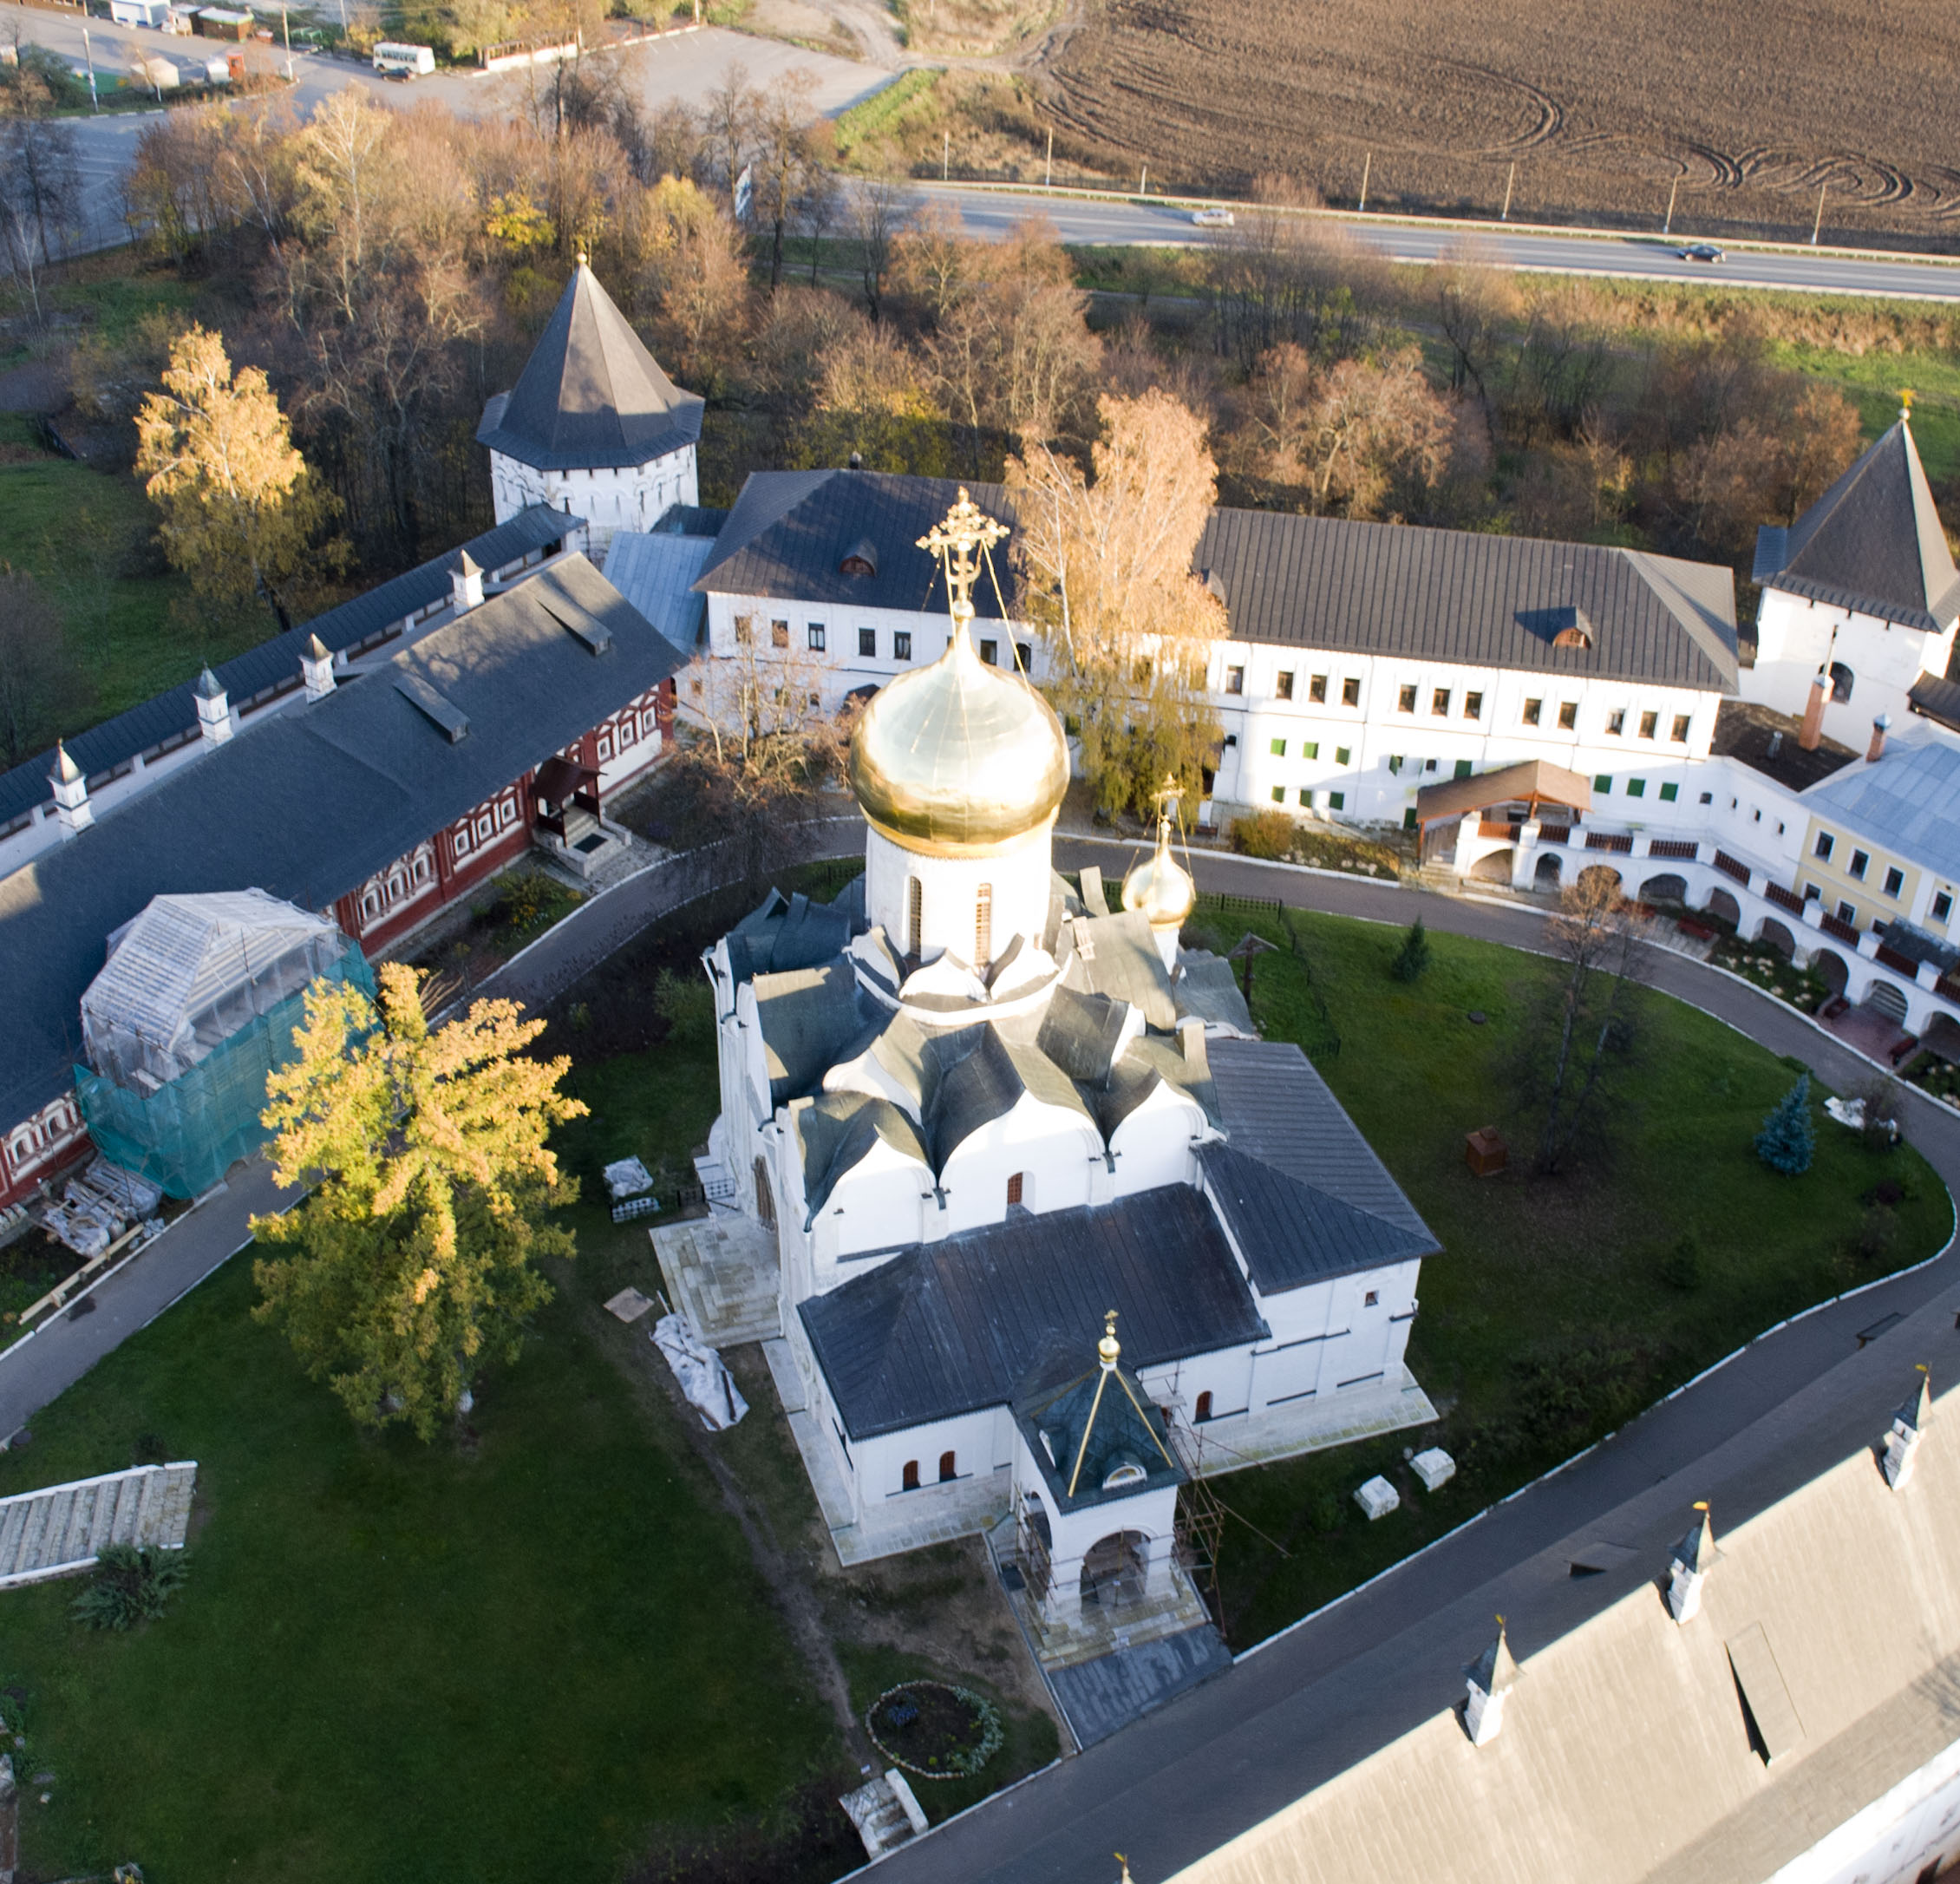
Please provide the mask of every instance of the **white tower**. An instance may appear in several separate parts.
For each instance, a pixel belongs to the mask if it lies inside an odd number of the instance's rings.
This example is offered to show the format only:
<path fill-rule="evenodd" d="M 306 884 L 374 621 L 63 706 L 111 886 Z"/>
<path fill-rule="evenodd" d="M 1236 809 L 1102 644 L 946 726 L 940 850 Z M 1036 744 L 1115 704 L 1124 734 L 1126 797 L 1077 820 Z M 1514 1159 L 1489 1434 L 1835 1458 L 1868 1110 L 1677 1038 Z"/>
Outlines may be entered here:
<path fill-rule="evenodd" d="M 696 456 L 704 401 L 675 387 L 613 303 L 581 254 L 567 287 L 513 391 L 490 400 L 475 437 L 490 450 L 494 513 L 499 524 L 532 505 L 541 503 L 586 520 L 592 559 L 600 563 L 615 532 L 649 530 L 670 507 L 699 501 Z"/>
<path fill-rule="evenodd" d="M 896 677 L 875 696 L 859 723 L 849 757 L 849 780 L 867 822 L 866 895 L 867 914 L 901 955 L 925 961 L 946 952 L 982 971 L 1016 934 L 1037 940 L 1045 931 L 1051 893 L 1051 832 L 1068 779 L 1068 758 L 1061 725 L 1047 703 L 1022 677 L 982 663 L 970 642 L 971 592 L 983 553 L 1007 533 L 971 503 L 964 488 L 946 520 L 919 541 L 944 561 L 953 630 L 945 653 L 930 666 Z"/>

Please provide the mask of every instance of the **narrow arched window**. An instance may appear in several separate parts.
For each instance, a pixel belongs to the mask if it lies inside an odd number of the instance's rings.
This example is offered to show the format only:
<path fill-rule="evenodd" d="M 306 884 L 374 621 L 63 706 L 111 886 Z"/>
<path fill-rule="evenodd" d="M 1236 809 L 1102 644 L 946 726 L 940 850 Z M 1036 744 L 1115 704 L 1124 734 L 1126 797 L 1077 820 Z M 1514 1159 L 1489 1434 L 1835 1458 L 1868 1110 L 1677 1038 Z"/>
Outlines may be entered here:
<path fill-rule="evenodd" d="M 921 880 L 914 877 L 908 881 L 908 952 L 915 958 L 922 953 L 922 931 L 923 891 Z"/>
<path fill-rule="evenodd" d="M 1024 1201 L 1024 1173 L 1017 1172 L 1009 1176 L 1007 1182 L 1006 1201 L 1009 1207 L 1022 1206 Z"/>
<path fill-rule="evenodd" d="M 1853 671 L 1843 662 L 1833 662 L 1829 669 L 1831 699 L 1835 703 L 1845 703 L 1852 700 L 1855 680 Z"/>
<path fill-rule="evenodd" d="M 956 1454 L 953 1450 L 948 1450 L 940 1456 L 938 1477 L 941 1482 L 951 1482 L 957 1477 Z"/>
<path fill-rule="evenodd" d="M 902 1470 L 902 1489 L 909 1491 L 919 1488 L 920 1482 L 919 1465 L 917 1460 L 905 1462 Z"/>
<path fill-rule="evenodd" d="M 975 966 L 984 968 L 991 960 L 991 885 L 984 883 L 979 886 L 977 895 L 975 925 Z"/>
<path fill-rule="evenodd" d="M 1209 1390 L 1198 1395 L 1195 1405 L 1194 1419 L 1196 1423 L 1203 1423 L 1210 1420 L 1212 1415 L 1212 1393 Z"/>

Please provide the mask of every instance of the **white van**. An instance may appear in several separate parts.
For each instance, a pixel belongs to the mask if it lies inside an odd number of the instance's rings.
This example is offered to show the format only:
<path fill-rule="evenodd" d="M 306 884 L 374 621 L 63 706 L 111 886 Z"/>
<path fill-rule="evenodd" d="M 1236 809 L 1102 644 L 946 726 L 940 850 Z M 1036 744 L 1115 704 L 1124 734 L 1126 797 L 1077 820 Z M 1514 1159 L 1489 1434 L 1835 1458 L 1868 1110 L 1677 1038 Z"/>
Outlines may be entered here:
<path fill-rule="evenodd" d="M 399 75 L 409 78 L 433 74 L 436 67 L 433 49 L 428 46 L 384 42 L 375 44 L 372 58 L 374 70 L 385 75 Z"/>

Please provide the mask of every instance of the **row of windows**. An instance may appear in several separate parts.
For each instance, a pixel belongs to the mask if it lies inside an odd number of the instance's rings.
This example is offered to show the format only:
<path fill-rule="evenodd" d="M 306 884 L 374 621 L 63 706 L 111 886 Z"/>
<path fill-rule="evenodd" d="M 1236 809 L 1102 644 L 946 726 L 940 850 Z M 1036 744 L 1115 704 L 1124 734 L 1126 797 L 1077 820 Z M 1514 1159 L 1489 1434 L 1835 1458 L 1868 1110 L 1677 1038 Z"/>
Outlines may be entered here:
<path fill-rule="evenodd" d="M 1357 677 L 1345 677 L 1340 682 L 1340 698 L 1342 705 L 1352 708 L 1361 705 L 1361 679 Z M 1310 675 L 1306 697 L 1312 703 L 1325 703 L 1329 697 L 1330 677 L 1325 674 Z M 1245 669 L 1242 664 L 1225 668 L 1224 691 L 1230 696 L 1242 696 L 1245 692 Z M 1291 701 L 1295 697 L 1295 674 L 1289 670 L 1277 674 L 1274 697 L 1280 701 Z"/>
<path fill-rule="evenodd" d="M 897 662 L 910 662 L 913 657 L 913 633 L 909 631 L 892 631 L 890 658 Z M 857 651 L 859 658 L 879 658 L 879 631 L 861 626 L 857 631 Z M 813 621 L 806 624 L 807 645 L 810 651 L 827 652 L 827 624 Z M 772 648 L 787 651 L 791 644 L 791 625 L 787 619 L 770 620 L 770 642 Z M 1000 665 L 1000 644 L 996 638 L 983 638 L 978 644 L 981 660 L 988 665 Z M 735 638 L 739 644 L 749 644 L 753 632 L 753 618 L 746 614 L 735 617 Z M 1031 671 L 1033 650 L 1029 644 L 1011 644 L 1015 661 L 1022 672 Z"/>
<path fill-rule="evenodd" d="M 1306 760 L 1318 760 L 1320 754 L 1320 742 L 1316 741 L 1302 741 L 1299 744 L 1299 756 Z M 1288 742 L 1285 738 L 1274 738 L 1270 742 L 1270 752 L 1272 756 L 1284 757 L 1287 756 Z M 1346 746 L 1337 746 L 1335 749 L 1335 762 L 1344 766 L 1350 762 L 1351 749 Z"/>
<path fill-rule="evenodd" d="M 1338 811 L 1345 808 L 1345 793 L 1337 789 L 1317 793 L 1310 788 L 1302 788 L 1297 793 L 1299 808 L 1310 809 L 1318 805 L 1325 808 Z M 1276 786 L 1271 788 L 1271 798 L 1275 804 L 1285 804 L 1288 794 L 1286 788 Z"/>
<path fill-rule="evenodd" d="M 905 1462 L 902 1470 L 902 1490 L 918 1490 L 921 1485 L 920 1463 L 916 1459 Z M 939 1456 L 938 1479 L 941 1483 L 954 1482 L 957 1477 L 956 1453 L 949 1449 Z"/>
<path fill-rule="evenodd" d="M 1847 875 L 1859 881 L 1865 880 L 1871 864 L 1870 853 L 1861 848 L 1852 847 L 1846 867 Z M 1887 867 L 1883 881 L 1883 894 L 1896 900 L 1904 889 L 1904 873 L 1898 867 Z M 1820 832 L 1813 846 L 1814 855 L 1820 861 L 1829 862 L 1834 853 L 1836 840 L 1831 833 Z M 1934 916 L 1937 920 L 1945 920 L 1951 912 L 1951 897 L 1944 892 L 1935 899 Z M 1946 906 L 1943 912 L 1938 906 L 1944 902 Z"/>
<path fill-rule="evenodd" d="M 1624 795 L 1632 798 L 1640 798 L 1645 796 L 1648 781 L 1642 778 L 1629 778 L 1624 785 Z M 1672 803 L 1678 800 L 1679 783 L 1669 782 L 1659 785 L 1657 795 L 1661 801 Z M 1610 795 L 1613 782 L 1611 774 L 1597 775 L 1594 780 L 1594 792 L 1602 795 Z M 1712 795 L 1703 794 L 1702 802 L 1709 802 Z"/>

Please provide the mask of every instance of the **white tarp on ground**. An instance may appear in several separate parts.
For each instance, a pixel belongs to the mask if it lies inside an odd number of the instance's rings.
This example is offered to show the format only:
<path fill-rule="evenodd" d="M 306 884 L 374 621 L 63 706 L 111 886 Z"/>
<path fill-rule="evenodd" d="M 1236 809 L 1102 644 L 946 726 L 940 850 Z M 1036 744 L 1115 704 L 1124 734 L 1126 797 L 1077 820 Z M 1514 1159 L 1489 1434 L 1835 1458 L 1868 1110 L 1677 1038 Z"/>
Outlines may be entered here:
<path fill-rule="evenodd" d="M 700 1342 L 683 1316 L 670 1313 L 656 1323 L 650 1336 L 670 1363 L 689 1401 L 696 1406 L 710 1430 L 723 1430 L 740 1422 L 748 1407 L 716 1352 Z"/>
<path fill-rule="evenodd" d="M 602 1173 L 613 1201 L 642 1194 L 652 1188 L 653 1179 L 639 1158 L 632 1157 L 607 1165 Z"/>

